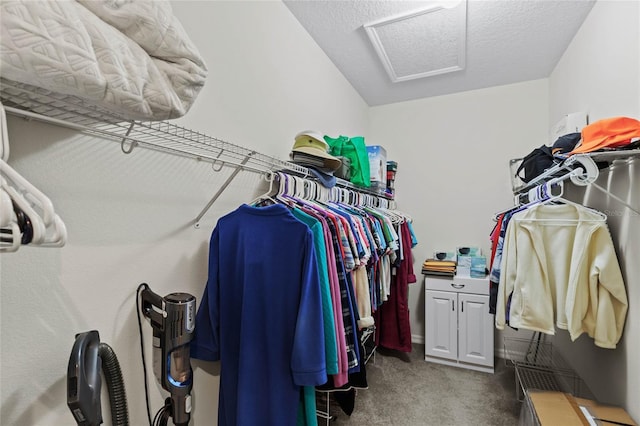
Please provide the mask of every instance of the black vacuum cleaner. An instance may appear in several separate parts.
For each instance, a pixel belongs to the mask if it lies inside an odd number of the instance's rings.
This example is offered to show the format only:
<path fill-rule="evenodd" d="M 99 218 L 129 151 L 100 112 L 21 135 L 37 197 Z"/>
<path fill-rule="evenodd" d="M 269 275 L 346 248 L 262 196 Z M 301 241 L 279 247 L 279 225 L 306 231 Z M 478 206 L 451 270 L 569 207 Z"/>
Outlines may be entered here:
<path fill-rule="evenodd" d="M 148 285 L 144 283 L 138 287 L 137 296 L 143 305 L 137 310 L 142 343 L 141 313 L 149 320 L 153 330 L 153 357 L 154 373 L 159 383 L 170 395 L 152 421 L 150 416 L 147 392 L 147 412 L 151 426 L 166 426 L 170 417 L 176 426 L 187 426 L 190 420 L 191 410 L 191 391 L 193 384 L 189 345 L 194 336 L 196 301 L 195 297 L 187 293 L 172 293 L 162 297 L 151 291 Z M 101 343 L 98 331 L 93 330 L 83 333 L 77 334 L 68 365 L 67 384 L 67 403 L 78 425 L 83 426 L 97 426 L 103 424 L 101 405 L 101 372 L 105 377 L 111 405 L 112 421 L 113 426 L 129 426 L 125 389 L 119 365 L 114 352 L 107 344 Z M 145 391 L 147 390 L 145 366 Z M 143 367 L 145 365 L 143 351 Z"/>
<path fill-rule="evenodd" d="M 103 423 L 101 405 L 101 371 L 106 380 L 111 406 L 112 422 L 113 426 L 128 426 L 129 424 L 125 389 L 119 364 L 116 355 L 110 346 L 105 343 L 101 343 L 98 331 L 92 330 L 87 332 L 77 334 L 69 360 L 67 376 L 67 403 L 78 425 L 83 426 L 97 426 Z"/>
<path fill-rule="evenodd" d="M 149 320 L 153 330 L 153 357 L 154 373 L 161 386 L 170 393 L 170 397 L 166 399 L 158 425 L 165 426 L 170 416 L 176 426 L 185 426 L 189 423 L 192 406 L 190 394 L 193 384 L 189 345 L 193 338 L 195 327 L 196 299 L 193 295 L 186 293 L 172 293 L 162 297 L 152 291 L 147 284 L 143 283 L 138 288 L 138 292 L 142 301 L 142 312 Z"/>

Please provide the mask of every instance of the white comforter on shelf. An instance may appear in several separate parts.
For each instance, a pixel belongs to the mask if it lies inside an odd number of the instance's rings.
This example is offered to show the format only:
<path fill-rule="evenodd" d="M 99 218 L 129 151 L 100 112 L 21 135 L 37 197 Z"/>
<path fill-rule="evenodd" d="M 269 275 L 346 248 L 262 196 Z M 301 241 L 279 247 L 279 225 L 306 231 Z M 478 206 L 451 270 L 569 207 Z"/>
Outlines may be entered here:
<path fill-rule="evenodd" d="M 168 2 L 155 0 L 43 0 L 1 0 L 0 5 L 1 30 L 0 35 L 0 77 L 18 86 L 48 91 L 59 99 L 77 99 L 79 104 L 91 106 L 129 120 L 162 120 L 180 117 L 189 110 L 206 79 L 207 69 L 199 53 L 174 15 Z"/>

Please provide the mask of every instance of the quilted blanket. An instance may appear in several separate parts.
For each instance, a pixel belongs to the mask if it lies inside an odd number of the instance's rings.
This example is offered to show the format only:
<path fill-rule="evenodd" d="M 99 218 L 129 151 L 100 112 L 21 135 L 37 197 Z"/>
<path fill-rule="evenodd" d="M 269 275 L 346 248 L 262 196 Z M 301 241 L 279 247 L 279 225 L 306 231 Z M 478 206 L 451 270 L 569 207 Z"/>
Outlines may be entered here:
<path fill-rule="evenodd" d="M 110 113 L 127 120 L 162 120 L 180 117 L 188 111 L 206 81 L 207 69 L 198 51 L 175 16 L 168 2 L 155 0 L 1 0 L 0 5 L 0 77 L 24 88 L 33 88 L 35 93 L 46 91 L 59 99 L 72 100 Z"/>

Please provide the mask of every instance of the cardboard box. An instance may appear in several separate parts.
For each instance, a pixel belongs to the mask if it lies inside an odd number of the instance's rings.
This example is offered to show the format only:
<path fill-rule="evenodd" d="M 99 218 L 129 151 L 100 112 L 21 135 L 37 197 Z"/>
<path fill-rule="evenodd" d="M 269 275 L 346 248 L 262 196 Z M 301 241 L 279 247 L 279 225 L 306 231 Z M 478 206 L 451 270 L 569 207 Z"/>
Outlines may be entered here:
<path fill-rule="evenodd" d="M 597 426 L 604 425 L 611 426 L 615 425 L 638 426 L 623 408 L 604 405 L 592 400 L 577 398 L 567 393 L 552 391 L 529 390 L 520 416 L 519 426 L 588 426 L 593 425 Z"/>
<path fill-rule="evenodd" d="M 387 154 L 385 148 L 381 146 L 375 145 L 375 146 L 366 146 L 370 168 L 370 180 L 373 186 L 384 189 L 387 183 Z"/>
<path fill-rule="evenodd" d="M 622 425 L 637 426 L 637 425 L 627 412 L 623 409 L 624 408 L 600 404 L 598 402 L 591 400 L 579 398 L 574 398 L 583 415 L 590 421 L 591 421 L 597 425 Z"/>

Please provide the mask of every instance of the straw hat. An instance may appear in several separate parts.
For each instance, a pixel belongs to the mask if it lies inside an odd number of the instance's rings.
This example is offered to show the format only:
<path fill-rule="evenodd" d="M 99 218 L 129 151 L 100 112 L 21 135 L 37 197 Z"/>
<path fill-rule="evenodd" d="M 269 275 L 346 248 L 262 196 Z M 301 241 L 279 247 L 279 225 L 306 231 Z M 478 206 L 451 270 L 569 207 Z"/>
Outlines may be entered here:
<path fill-rule="evenodd" d="M 303 153 L 319 159 L 323 162 L 322 168 L 334 171 L 340 167 L 342 163 L 341 160 L 329 154 L 329 145 L 324 140 L 323 136 L 317 132 L 311 131 L 304 131 L 299 133 L 295 137 L 295 142 L 292 149 L 292 153 Z"/>

